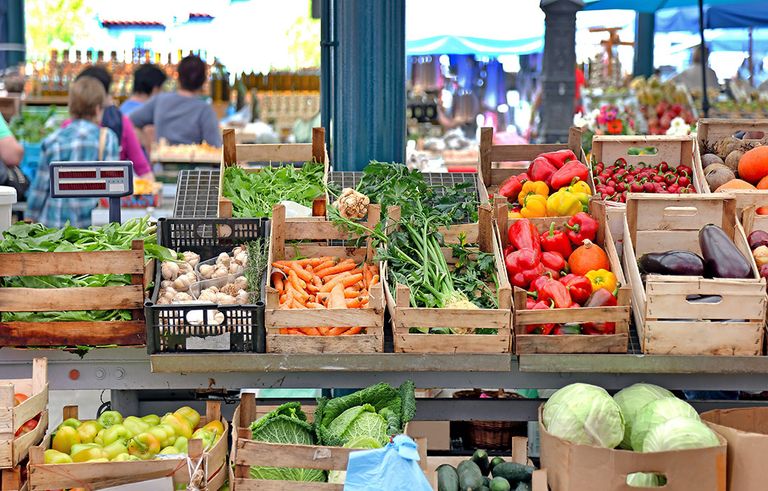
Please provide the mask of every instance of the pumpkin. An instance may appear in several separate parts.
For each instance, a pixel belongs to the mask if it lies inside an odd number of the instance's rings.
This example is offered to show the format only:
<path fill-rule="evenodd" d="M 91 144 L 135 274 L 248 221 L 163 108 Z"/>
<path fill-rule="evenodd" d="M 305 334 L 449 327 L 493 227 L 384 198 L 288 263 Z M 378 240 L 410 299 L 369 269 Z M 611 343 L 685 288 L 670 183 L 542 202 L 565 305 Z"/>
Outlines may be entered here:
<path fill-rule="evenodd" d="M 610 265 L 608 257 L 605 251 L 599 246 L 586 239 L 583 245 L 574 250 L 568 259 L 568 263 L 571 273 L 583 276 L 588 272 L 601 269 L 610 270 Z"/>
<path fill-rule="evenodd" d="M 756 209 L 756 214 L 759 215 L 768 215 L 768 207 L 764 206 L 763 206 Z"/>
<path fill-rule="evenodd" d="M 768 176 L 768 146 L 759 146 L 748 151 L 740 158 L 738 166 L 738 173 L 740 178 L 753 184 L 759 182 L 763 177 Z"/>
<path fill-rule="evenodd" d="M 756 187 L 759 190 L 768 190 L 768 176 L 761 178 Z"/>
<path fill-rule="evenodd" d="M 733 179 L 718 187 L 714 192 L 726 192 L 729 190 L 736 190 L 740 189 L 753 190 L 757 189 L 753 185 L 743 180 L 739 179 Z"/>

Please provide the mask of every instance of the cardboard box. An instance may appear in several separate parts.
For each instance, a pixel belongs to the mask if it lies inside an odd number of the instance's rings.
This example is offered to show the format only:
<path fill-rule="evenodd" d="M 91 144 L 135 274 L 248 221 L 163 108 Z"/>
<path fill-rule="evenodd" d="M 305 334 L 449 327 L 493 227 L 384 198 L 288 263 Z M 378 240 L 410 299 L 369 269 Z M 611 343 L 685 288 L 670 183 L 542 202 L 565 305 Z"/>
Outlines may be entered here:
<path fill-rule="evenodd" d="M 450 426 L 450 422 L 446 421 L 413 421 L 409 423 L 408 435 L 412 437 L 422 437 L 427 440 L 428 450 L 451 450 Z"/>
<path fill-rule="evenodd" d="M 652 472 L 665 475 L 668 481 L 663 489 L 667 491 L 690 491 L 694 489 L 713 491 L 726 491 L 726 457 L 727 449 L 726 440 L 720 436 L 721 446 L 701 449 L 664 452 L 644 453 L 573 444 L 548 433 L 541 422 L 541 407 L 539 413 L 539 425 L 541 452 L 541 467 L 547 470 L 548 482 L 552 491 L 636 491 L 641 488 L 632 487 L 626 484 L 627 475 L 638 472 Z"/>
<path fill-rule="evenodd" d="M 765 457 L 768 453 L 768 407 L 755 407 L 751 408 L 716 410 L 701 414 L 702 419 L 714 430 L 727 440 L 728 448 L 727 479 L 729 491 L 761 491 L 766 489 L 764 473 L 765 465 Z"/>

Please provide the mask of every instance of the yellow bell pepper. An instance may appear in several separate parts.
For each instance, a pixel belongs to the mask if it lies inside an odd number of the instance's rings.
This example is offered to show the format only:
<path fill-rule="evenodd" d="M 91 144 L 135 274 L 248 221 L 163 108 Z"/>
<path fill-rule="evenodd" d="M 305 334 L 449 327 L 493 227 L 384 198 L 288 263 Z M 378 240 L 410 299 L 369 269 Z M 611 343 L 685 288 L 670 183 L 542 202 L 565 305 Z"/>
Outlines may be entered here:
<path fill-rule="evenodd" d="M 541 218 L 547 216 L 547 197 L 536 194 L 530 194 L 524 201 L 524 206 L 519 213 L 525 218 Z"/>
<path fill-rule="evenodd" d="M 617 285 L 617 279 L 614 273 L 604 269 L 588 271 L 585 276 L 589 279 L 592 285 L 592 291 L 594 292 L 600 289 L 605 289 L 611 292 L 615 292 Z"/>
<path fill-rule="evenodd" d="M 583 193 L 588 195 L 592 195 L 592 191 L 588 184 L 584 181 L 579 180 L 574 183 L 566 188 L 569 191 L 573 193 Z"/>
<path fill-rule="evenodd" d="M 550 196 L 547 200 L 547 216 L 553 217 L 568 216 L 572 216 L 581 211 L 583 211 L 583 205 L 579 198 L 579 196 L 564 189 L 560 189 L 555 193 Z"/>
<path fill-rule="evenodd" d="M 508 211 L 508 219 L 518 219 L 523 218 L 523 216 L 520 212 L 516 211 Z"/>
<path fill-rule="evenodd" d="M 543 181 L 526 181 L 523 185 L 521 191 L 518 196 L 518 201 L 520 204 L 525 206 L 525 202 L 526 198 L 530 195 L 536 195 L 543 196 L 545 199 L 549 194 L 549 188 L 547 184 Z"/>

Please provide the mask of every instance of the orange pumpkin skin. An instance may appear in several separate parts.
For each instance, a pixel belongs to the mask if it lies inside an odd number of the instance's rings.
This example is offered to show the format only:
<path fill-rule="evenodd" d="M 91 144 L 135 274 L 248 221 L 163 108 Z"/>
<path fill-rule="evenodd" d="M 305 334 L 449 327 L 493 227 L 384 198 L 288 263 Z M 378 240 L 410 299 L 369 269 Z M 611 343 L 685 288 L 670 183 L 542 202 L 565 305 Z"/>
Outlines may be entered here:
<path fill-rule="evenodd" d="M 764 176 L 758 183 L 756 187 L 759 190 L 768 190 L 768 176 Z"/>
<path fill-rule="evenodd" d="M 768 215 L 768 207 L 763 206 L 756 209 L 756 214 L 759 215 Z"/>
<path fill-rule="evenodd" d="M 599 246 L 586 239 L 583 245 L 574 250 L 568 259 L 568 263 L 571 273 L 584 276 L 587 272 L 600 269 L 610 270 L 610 264 L 606 252 Z"/>
<path fill-rule="evenodd" d="M 751 190 L 757 189 L 751 184 L 743 180 L 739 179 L 733 179 L 718 187 L 714 192 L 724 192 L 730 190 L 736 190 L 740 189 Z"/>
<path fill-rule="evenodd" d="M 740 178 L 751 183 L 758 183 L 763 177 L 768 176 L 768 146 L 760 146 L 747 151 L 741 158 L 738 165 L 738 173 Z"/>

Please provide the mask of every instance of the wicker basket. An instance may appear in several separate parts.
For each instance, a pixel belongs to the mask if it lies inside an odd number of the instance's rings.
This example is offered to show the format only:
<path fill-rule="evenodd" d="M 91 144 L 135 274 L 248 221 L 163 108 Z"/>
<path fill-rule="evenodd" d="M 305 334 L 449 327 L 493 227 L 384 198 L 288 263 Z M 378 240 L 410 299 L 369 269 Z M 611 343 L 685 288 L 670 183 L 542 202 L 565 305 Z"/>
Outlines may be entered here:
<path fill-rule="evenodd" d="M 523 422 L 503 421 L 466 421 L 459 427 L 461 436 L 465 443 L 465 447 L 477 449 L 496 450 L 508 450 L 512 447 L 512 436 L 526 436 L 527 424 Z M 499 399 L 510 399 L 523 398 L 519 394 L 501 389 L 495 391 L 489 390 L 474 389 L 458 391 L 452 395 L 455 399 L 480 399 L 484 398 Z"/>

